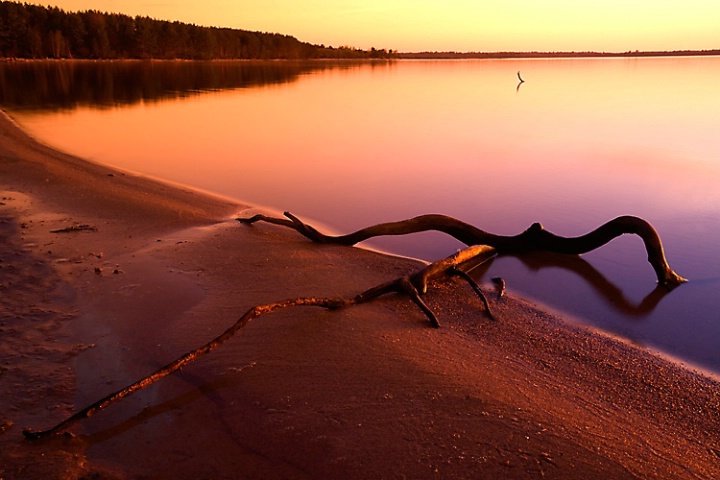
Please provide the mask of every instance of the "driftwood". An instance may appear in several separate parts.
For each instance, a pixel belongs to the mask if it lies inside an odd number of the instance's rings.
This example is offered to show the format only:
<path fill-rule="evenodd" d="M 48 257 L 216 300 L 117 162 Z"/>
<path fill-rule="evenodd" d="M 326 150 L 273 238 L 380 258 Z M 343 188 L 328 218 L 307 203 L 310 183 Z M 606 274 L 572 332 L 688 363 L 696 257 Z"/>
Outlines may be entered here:
<path fill-rule="evenodd" d="M 291 299 L 252 307 L 222 334 L 205 344 L 185 354 L 149 375 L 120 390 L 112 393 L 84 408 L 50 429 L 39 431 L 24 429 L 23 434 L 27 439 L 35 440 L 61 432 L 77 422 L 93 415 L 99 411 L 139 390 L 148 386 L 182 368 L 193 361 L 217 348 L 231 338 L 251 321 L 259 316 L 290 307 L 303 306 L 314 306 L 332 310 L 364 303 L 389 293 L 407 293 L 425 314 L 433 327 L 439 327 L 440 323 L 435 315 L 420 296 L 427 291 L 429 282 L 447 275 L 457 275 L 467 280 L 482 300 L 490 318 L 494 318 L 490 310 L 488 302 L 483 293 L 473 279 L 462 269 L 469 264 L 475 266 L 492 258 L 496 253 L 494 248 L 486 245 L 475 245 L 462 250 L 442 260 L 430 264 L 424 268 L 410 275 L 401 277 L 371 288 L 349 299 L 312 297 Z"/>
<path fill-rule="evenodd" d="M 373 237 L 385 235 L 400 235 L 431 230 L 445 232 L 469 246 L 442 260 L 430 264 L 417 272 L 373 287 L 350 299 L 309 297 L 293 299 L 252 307 L 222 334 L 204 345 L 187 353 L 144 378 L 91 404 L 52 428 L 43 431 L 23 430 L 24 437 L 33 440 L 49 436 L 65 430 L 71 425 L 156 382 L 215 349 L 228 340 L 255 318 L 282 309 L 299 306 L 313 306 L 333 310 L 363 303 L 389 293 L 407 293 L 428 318 L 432 326 L 440 327 L 438 319 L 420 296 L 427 291 L 429 282 L 443 276 L 459 276 L 467 281 L 481 298 L 491 318 L 493 317 L 486 297 L 467 271 L 497 255 L 514 255 L 536 251 L 540 251 L 577 255 L 596 249 L 622 234 L 636 234 L 643 240 L 650 263 L 655 271 L 659 284 L 670 290 L 687 280 L 669 268 L 659 235 L 648 222 L 638 217 L 624 216 L 612 220 L 583 236 L 572 238 L 561 237 L 546 231 L 538 222 L 516 236 L 501 236 L 489 233 L 454 218 L 442 215 L 425 215 L 402 221 L 375 225 L 349 234 L 334 236 L 323 234 L 286 211 L 284 219 L 260 215 L 238 220 L 247 224 L 263 221 L 292 228 L 314 242 L 353 245 Z M 505 293 L 505 282 L 499 278 L 494 278 L 499 297 Z"/>
<path fill-rule="evenodd" d="M 350 246 L 374 237 L 390 235 L 402 235 L 432 230 L 445 233 L 468 245 L 491 245 L 499 255 L 515 255 L 539 251 L 573 255 L 580 255 L 596 249 L 624 234 L 636 234 L 642 239 L 648 256 L 648 261 L 654 269 L 659 284 L 669 289 L 673 289 L 687 280 L 677 274 L 669 267 L 659 235 L 650 223 L 641 218 L 632 216 L 623 216 L 616 218 L 581 236 L 569 238 L 556 235 L 548 231 L 539 223 L 535 223 L 522 233 L 514 236 L 502 236 L 486 232 L 476 227 L 449 216 L 434 214 L 424 215 L 401 221 L 375 225 L 348 234 L 335 236 L 323 234 L 311 226 L 304 223 L 289 212 L 285 212 L 286 218 L 277 218 L 259 214 L 246 218 L 238 218 L 241 223 L 250 224 L 261 221 L 284 226 L 294 229 L 314 242 L 346 245 Z"/>

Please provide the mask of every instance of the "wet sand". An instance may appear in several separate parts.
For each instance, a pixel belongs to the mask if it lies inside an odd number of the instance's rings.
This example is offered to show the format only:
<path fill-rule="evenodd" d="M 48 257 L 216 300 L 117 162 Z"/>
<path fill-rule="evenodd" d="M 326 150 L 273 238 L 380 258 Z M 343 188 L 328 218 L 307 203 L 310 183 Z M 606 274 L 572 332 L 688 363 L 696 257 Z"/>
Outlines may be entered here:
<path fill-rule="evenodd" d="M 73 433 L 31 443 L 22 437 L 22 428 L 47 429 L 81 407 L 137 379 L 219 334 L 253 305 L 302 296 L 349 296 L 422 267 L 420 263 L 354 248 L 313 244 L 291 231 L 269 225 L 242 226 L 233 218 L 256 211 L 233 201 L 117 171 L 52 150 L 30 139 L 5 116 L 0 115 L 0 468 L 0 478 L 197 478 L 304 479 L 333 478 L 719 478 L 720 470 L 720 384 L 634 346 L 573 325 L 518 298 L 490 299 L 498 321 L 488 320 L 481 303 L 465 283 L 441 281 L 425 297 L 444 325 L 436 331 L 407 297 L 392 295 L 338 312 L 299 307 L 259 318 L 220 348 L 187 367 L 69 429 Z M 69 232 L 52 232 L 75 225 L 86 226 Z"/>

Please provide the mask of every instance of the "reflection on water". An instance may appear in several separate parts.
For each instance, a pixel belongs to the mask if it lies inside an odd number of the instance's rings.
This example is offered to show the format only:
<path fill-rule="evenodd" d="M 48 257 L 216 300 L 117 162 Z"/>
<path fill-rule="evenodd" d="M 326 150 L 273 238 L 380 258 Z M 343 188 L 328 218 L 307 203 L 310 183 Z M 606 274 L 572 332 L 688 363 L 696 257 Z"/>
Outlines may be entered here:
<path fill-rule="evenodd" d="M 504 276 L 510 291 L 542 302 L 623 337 L 658 348 L 720 372 L 720 245 L 720 136 L 720 98 L 713 89 L 720 72 L 720 57 L 690 58 L 463 61 L 400 61 L 387 64 L 202 64 L 165 62 L 168 71 L 128 75 L 87 71 L 81 78 L 105 76 L 98 85 L 82 81 L 78 100 L 57 100 L 52 92 L 69 90 L 53 84 L 57 80 L 22 79 L 45 93 L 26 93 L 35 103 L 22 104 L 4 64 L 0 69 L 6 101 L 20 123 L 46 142 L 91 159 L 295 213 L 344 231 L 427 213 L 447 213 L 496 234 L 514 235 L 538 220 L 551 232 L 565 236 L 580 235 L 615 217 L 627 214 L 645 217 L 660 231 L 671 266 L 691 281 L 667 295 L 657 287 L 640 240 L 625 236 L 577 260 L 547 255 L 496 258 L 478 277 Z M 392 238 L 371 242 L 371 246 L 429 260 L 445 257 L 461 244 L 440 234 L 425 233 L 408 238 Z M 79 106 L 68 112 L 17 111 L 18 107 L 45 103 L 51 108 L 60 103 Z M 121 99 L 146 97 L 173 99 L 162 103 L 132 103 Z M 122 108 L 98 109 L 90 103 L 96 97 L 101 105 L 126 103 Z M 98 70 L 127 69 L 129 64 L 101 65 Z M 238 88 L 273 83 L 278 88 Z M 140 85 L 115 87 L 134 78 Z M 207 93 L 187 97 L 198 89 Z M 518 89 L 518 70 L 524 81 Z"/>
<path fill-rule="evenodd" d="M 347 68 L 353 63 L 303 62 L 272 62 L 228 61 L 187 62 L 179 61 L 76 61 L 72 62 L 62 61 L 32 62 L 18 61 L 0 64 L 0 105 L 10 109 L 67 109 L 83 106 L 106 108 L 124 104 L 175 99 L 214 90 L 245 88 L 293 82 L 302 74 L 320 69 L 343 66 Z"/>
<path fill-rule="evenodd" d="M 544 252 L 516 256 L 524 267 L 531 271 L 537 271 L 544 268 L 553 268 L 562 269 L 572 274 L 576 279 L 584 282 L 606 301 L 607 305 L 619 313 L 639 319 L 652 313 L 663 298 L 672 291 L 668 288 L 658 285 L 639 301 L 627 298 L 625 292 L 600 272 L 589 262 L 579 256 L 568 256 Z"/>

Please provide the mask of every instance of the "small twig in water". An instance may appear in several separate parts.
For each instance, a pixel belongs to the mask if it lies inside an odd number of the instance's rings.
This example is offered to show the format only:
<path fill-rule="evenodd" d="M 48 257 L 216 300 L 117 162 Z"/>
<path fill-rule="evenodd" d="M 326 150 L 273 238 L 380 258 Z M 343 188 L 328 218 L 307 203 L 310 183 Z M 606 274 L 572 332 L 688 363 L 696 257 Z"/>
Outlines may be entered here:
<path fill-rule="evenodd" d="M 498 292 L 498 298 L 502 298 L 505 294 L 506 290 L 506 283 L 504 279 L 500 277 L 495 277 L 491 279 L 493 280 L 492 281 L 495 285 Z"/>

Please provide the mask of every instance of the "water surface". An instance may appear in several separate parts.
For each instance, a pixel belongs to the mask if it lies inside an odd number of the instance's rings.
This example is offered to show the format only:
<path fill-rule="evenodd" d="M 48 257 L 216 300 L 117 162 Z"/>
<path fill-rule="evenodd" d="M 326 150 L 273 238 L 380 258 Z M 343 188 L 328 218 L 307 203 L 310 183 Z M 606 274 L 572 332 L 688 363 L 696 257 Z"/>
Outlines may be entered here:
<path fill-rule="evenodd" d="M 720 177 L 720 96 L 714 91 L 720 68 L 719 57 L 669 58 L 525 60 L 402 61 L 389 63 L 115 62 L 0 64 L 0 104 L 34 135 L 49 144 L 96 161 L 235 197 L 250 203 L 289 211 L 342 231 L 426 213 L 446 213 L 497 234 L 516 234 L 538 220 L 557 235 L 578 236 L 617 216 L 631 213 L 649 220 L 661 233 L 672 268 L 692 281 L 666 295 L 657 286 L 639 238 L 623 237 L 575 261 L 548 255 L 499 258 L 476 276 L 484 281 L 493 276 L 504 276 L 511 292 L 539 302 L 622 337 L 672 354 L 688 362 L 720 373 L 720 189 L 716 188 Z M 429 260 L 440 259 L 462 246 L 438 233 L 370 242 L 370 246 Z M 518 86 L 517 70 L 526 81 Z"/>

